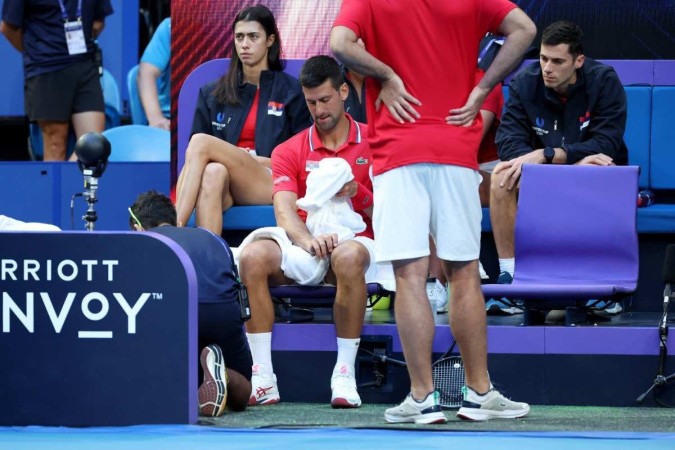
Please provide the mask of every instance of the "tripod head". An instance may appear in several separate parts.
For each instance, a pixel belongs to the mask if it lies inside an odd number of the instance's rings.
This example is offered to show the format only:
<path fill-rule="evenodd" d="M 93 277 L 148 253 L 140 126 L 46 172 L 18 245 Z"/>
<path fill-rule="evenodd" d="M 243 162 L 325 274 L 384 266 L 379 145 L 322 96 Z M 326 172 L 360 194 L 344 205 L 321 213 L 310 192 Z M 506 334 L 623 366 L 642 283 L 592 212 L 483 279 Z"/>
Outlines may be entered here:
<path fill-rule="evenodd" d="M 75 151 L 78 161 L 78 166 L 81 172 L 86 176 L 88 175 L 92 177 L 99 178 L 104 172 L 107 167 L 108 159 L 111 153 L 111 144 L 105 137 L 97 133 L 86 133 L 77 140 L 75 147 Z"/>
<path fill-rule="evenodd" d="M 107 167 L 108 159 L 111 153 L 111 146 L 109 141 L 103 136 L 97 133 L 86 133 L 79 138 L 76 143 L 75 151 L 78 161 L 78 166 L 84 177 L 84 186 L 85 192 L 82 194 L 86 199 L 88 206 L 87 211 L 83 217 L 88 231 L 93 231 L 94 227 L 94 222 L 98 219 L 93 205 L 97 202 L 96 194 L 98 187 L 98 179 L 104 172 Z"/>

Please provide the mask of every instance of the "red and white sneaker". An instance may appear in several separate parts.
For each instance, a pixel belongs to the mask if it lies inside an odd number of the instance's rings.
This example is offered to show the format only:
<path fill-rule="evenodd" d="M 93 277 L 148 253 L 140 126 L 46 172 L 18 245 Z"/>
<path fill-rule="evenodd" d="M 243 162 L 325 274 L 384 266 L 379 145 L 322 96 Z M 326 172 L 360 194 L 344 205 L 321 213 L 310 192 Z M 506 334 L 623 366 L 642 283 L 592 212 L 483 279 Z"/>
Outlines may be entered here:
<path fill-rule="evenodd" d="M 331 380 L 331 391 L 332 389 L 331 406 L 334 408 L 357 408 L 361 406 L 361 400 L 356 387 L 356 382 L 354 374 L 349 369 L 347 366 L 343 365 L 333 373 Z"/>
<path fill-rule="evenodd" d="M 226 407 L 227 393 L 227 374 L 222 351 L 218 345 L 209 345 L 203 349 L 200 355 L 200 361 L 204 374 L 203 382 L 199 388 L 198 393 L 200 414 L 206 416 L 218 417 L 224 413 Z"/>
<path fill-rule="evenodd" d="M 275 404 L 280 402 L 280 398 L 276 376 L 274 373 L 266 371 L 259 365 L 254 365 L 251 381 L 252 389 L 251 395 L 248 404 L 250 406 Z"/>

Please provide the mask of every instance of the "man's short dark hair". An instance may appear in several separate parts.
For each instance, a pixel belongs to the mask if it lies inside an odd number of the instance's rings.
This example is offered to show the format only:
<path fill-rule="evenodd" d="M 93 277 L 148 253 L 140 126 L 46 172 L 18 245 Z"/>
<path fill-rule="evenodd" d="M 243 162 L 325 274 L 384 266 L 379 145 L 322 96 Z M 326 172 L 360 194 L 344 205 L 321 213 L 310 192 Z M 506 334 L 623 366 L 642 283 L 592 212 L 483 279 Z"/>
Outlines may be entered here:
<path fill-rule="evenodd" d="M 344 77 L 341 68 L 335 59 L 329 56 L 323 55 L 319 55 L 310 58 L 304 63 L 300 72 L 299 79 L 301 86 L 307 88 L 314 88 L 319 86 L 329 79 L 333 87 L 337 90 L 344 84 Z"/>
<path fill-rule="evenodd" d="M 582 41 L 583 39 L 583 32 L 575 23 L 568 21 L 557 21 L 545 28 L 542 35 L 542 45 L 553 46 L 561 44 L 569 44 L 569 52 L 575 57 L 584 53 Z"/>
<path fill-rule="evenodd" d="M 177 215 L 176 210 L 170 198 L 154 190 L 151 190 L 139 195 L 131 208 L 133 215 L 129 217 L 129 224 L 131 229 L 136 223 L 133 216 L 135 216 L 145 230 L 156 227 L 162 224 L 168 224 L 176 226 L 177 222 Z"/>

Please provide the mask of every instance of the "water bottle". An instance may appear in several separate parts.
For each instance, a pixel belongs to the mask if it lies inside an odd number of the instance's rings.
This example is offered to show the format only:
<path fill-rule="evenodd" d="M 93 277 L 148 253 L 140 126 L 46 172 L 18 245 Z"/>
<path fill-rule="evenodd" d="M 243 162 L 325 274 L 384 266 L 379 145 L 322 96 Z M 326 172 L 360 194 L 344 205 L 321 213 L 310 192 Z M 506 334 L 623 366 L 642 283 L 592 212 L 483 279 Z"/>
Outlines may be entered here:
<path fill-rule="evenodd" d="M 654 204 L 655 200 L 655 196 L 653 191 L 648 189 L 639 191 L 637 199 L 637 207 L 646 207 Z"/>

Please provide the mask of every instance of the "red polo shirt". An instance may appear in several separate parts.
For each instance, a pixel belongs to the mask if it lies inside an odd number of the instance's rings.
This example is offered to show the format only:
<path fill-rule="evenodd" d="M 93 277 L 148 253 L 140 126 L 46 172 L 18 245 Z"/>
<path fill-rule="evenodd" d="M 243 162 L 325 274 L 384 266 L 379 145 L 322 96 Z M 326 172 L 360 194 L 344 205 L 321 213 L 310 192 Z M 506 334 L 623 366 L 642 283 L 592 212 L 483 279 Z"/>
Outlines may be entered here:
<path fill-rule="evenodd" d="M 306 181 L 310 171 L 318 167 L 318 162 L 325 158 L 339 157 L 347 161 L 350 165 L 356 181 L 359 185 L 356 196 L 351 199 L 354 210 L 362 216 L 366 224 L 367 228 L 361 235 L 372 238 L 373 234 L 371 219 L 362 211 L 372 205 L 373 199 L 370 171 L 372 157 L 367 138 L 367 125 L 355 121 L 347 114 L 350 124 L 347 141 L 336 150 L 326 149 L 320 139 L 314 124 L 276 147 L 272 153 L 272 174 L 274 182 L 274 194 L 280 191 L 288 191 L 296 193 L 298 198 L 303 198 L 306 193 Z M 306 220 L 306 212 L 298 208 L 298 213 L 302 220 Z"/>
<path fill-rule="evenodd" d="M 479 42 L 487 31 L 497 32 L 504 18 L 516 5 L 506 0 L 472 0 L 421 2 L 417 0 L 401 0 L 394 2 L 374 0 L 343 0 L 339 14 L 333 26 L 347 26 L 363 41 L 368 52 L 394 70 L 402 79 L 408 92 L 421 101 L 422 106 L 414 106 L 421 116 L 415 123 L 397 123 L 384 105 L 376 112 L 375 103 L 380 91 L 380 82 L 370 77 L 366 77 L 366 94 L 369 140 L 374 159 L 373 169 L 375 176 L 397 167 L 419 163 L 451 164 L 477 169 L 477 153 L 481 138 L 482 124 L 480 117 L 469 127 L 449 125 L 444 121 L 450 111 L 463 106 L 475 84 L 475 69 Z"/>

